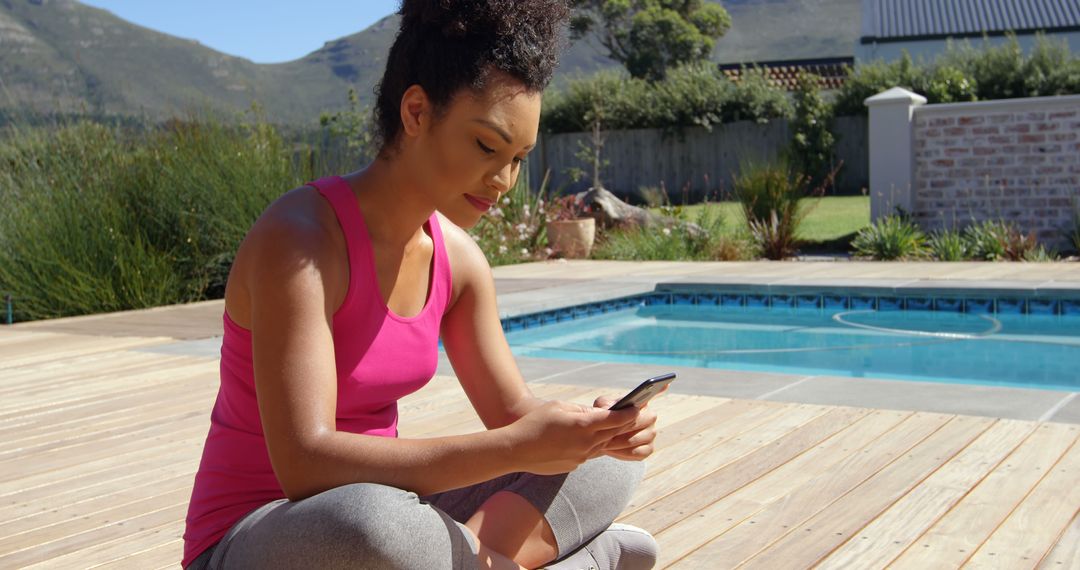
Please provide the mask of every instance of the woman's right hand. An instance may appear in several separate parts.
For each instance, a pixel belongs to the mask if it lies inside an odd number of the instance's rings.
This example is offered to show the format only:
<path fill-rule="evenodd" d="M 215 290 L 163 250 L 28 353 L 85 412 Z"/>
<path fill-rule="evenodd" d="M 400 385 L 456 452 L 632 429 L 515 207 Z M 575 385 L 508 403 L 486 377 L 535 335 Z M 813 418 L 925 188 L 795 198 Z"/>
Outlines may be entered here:
<path fill-rule="evenodd" d="M 588 459 L 602 455 L 602 448 L 615 436 L 635 423 L 639 412 L 638 407 L 630 407 L 616 411 L 560 401 L 550 401 L 535 408 L 507 427 L 510 435 L 512 448 L 520 466 L 518 470 L 543 475 L 567 473 L 573 470 Z"/>

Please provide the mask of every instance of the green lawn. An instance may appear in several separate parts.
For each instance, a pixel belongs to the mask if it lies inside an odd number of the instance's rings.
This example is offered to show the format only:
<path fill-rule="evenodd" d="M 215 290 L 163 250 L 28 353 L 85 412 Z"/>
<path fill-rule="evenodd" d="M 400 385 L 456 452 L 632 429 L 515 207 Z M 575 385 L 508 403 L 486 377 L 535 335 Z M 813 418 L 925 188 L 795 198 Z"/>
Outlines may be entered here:
<path fill-rule="evenodd" d="M 850 239 L 855 232 L 868 225 L 870 215 L 869 196 L 842 196 L 838 197 L 811 198 L 804 200 L 805 207 L 812 207 L 798 233 L 801 238 L 813 243 L 826 244 L 843 239 Z M 723 214 L 726 231 L 733 234 L 745 229 L 745 220 L 739 203 L 732 201 L 710 203 L 709 208 L 720 208 Z M 698 215 L 699 210 L 706 206 L 702 204 L 685 206 L 689 221 L 693 221 Z"/>

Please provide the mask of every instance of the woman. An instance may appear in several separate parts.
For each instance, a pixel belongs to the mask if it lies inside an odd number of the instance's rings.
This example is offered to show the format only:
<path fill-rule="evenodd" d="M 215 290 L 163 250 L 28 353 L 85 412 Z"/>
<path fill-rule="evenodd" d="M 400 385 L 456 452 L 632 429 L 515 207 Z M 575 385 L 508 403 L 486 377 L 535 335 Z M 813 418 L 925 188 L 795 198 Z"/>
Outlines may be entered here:
<path fill-rule="evenodd" d="M 557 45 L 569 12 L 560 0 L 404 0 L 401 25 L 377 91 L 378 157 L 362 171 L 322 179 L 284 194 L 263 212 L 240 246 L 226 287 L 220 386 L 188 510 L 183 564 L 184 568 L 532 568 L 650 568 L 656 559 L 656 543 L 644 530 L 610 523 L 625 507 L 653 448 L 655 414 L 646 409 L 608 410 L 613 398 L 599 399 L 590 407 L 533 398 L 515 365 L 500 326 L 491 272 L 483 253 L 461 228 L 470 227 L 513 186 L 525 157 L 536 141 L 542 93 L 557 63 Z M 398 440 L 396 400 L 422 387 L 435 373 L 439 334 L 454 370 L 487 431 L 468 435 Z"/>

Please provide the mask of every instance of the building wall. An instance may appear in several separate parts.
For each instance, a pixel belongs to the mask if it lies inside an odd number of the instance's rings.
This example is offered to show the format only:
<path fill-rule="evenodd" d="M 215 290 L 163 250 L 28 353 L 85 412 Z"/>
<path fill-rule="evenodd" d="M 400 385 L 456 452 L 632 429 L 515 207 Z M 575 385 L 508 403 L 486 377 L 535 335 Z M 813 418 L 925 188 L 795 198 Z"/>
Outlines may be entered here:
<path fill-rule="evenodd" d="M 902 56 L 902 50 L 906 49 L 917 62 L 920 56 L 927 60 L 931 60 L 936 56 L 947 51 L 947 43 L 945 39 L 904 41 L 863 44 L 856 40 L 855 49 L 855 55 L 856 65 L 879 59 L 890 61 L 898 59 Z M 1063 40 L 1068 43 L 1071 53 L 1080 55 L 1080 30 L 1071 32 L 1055 32 L 1047 36 L 1053 41 L 1059 41 Z M 1031 34 L 1024 34 L 1017 37 L 1019 43 L 1026 53 L 1030 52 L 1035 43 L 1035 36 Z M 993 45 L 999 45 L 1004 43 L 1008 40 L 1003 36 L 988 37 L 988 42 Z M 983 44 L 983 38 L 965 38 L 973 47 L 980 48 Z M 963 43 L 965 39 L 953 40 L 958 43 Z"/>
<path fill-rule="evenodd" d="M 912 120 L 914 171 L 911 204 L 915 218 L 926 228 L 963 226 L 972 220 L 1001 219 L 1014 221 L 1025 231 L 1035 231 L 1041 243 L 1059 246 L 1067 245 L 1061 230 L 1071 225 L 1073 201 L 1080 200 L 1080 95 L 951 104 L 915 106 Z"/>

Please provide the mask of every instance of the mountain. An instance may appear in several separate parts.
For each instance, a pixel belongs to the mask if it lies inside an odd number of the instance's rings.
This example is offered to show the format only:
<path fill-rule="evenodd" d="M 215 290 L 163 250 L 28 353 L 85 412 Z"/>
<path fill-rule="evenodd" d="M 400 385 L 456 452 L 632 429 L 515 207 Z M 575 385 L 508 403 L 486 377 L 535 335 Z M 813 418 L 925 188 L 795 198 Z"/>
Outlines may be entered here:
<path fill-rule="evenodd" d="M 385 65 L 385 56 L 397 30 L 398 17 L 391 14 L 359 33 L 331 41 L 303 58 L 280 64 L 259 64 L 210 49 L 194 41 L 174 37 L 127 22 L 109 12 L 70 0 L 0 0 L 0 109 L 32 108 L 38 111 L 87 112 L 95 114 L 144 115 L 157 118 L 181 114 L 199 105 L 225 111 L 243 111 L 256 99 L 273 121 L 313 124 L 321 111 L 340 108 L 346 103 L 348 88 L 355 87 L 363 100 L 368 101 Z M 718 63 L 852 55 L 859 28 L 859 0 L 727 0 L 722 3 L 732 15 L 732 29 L 718 41 L 713 57 Z M 616 65 L 593 40 L 575 42 L 563 55 L 556 83 L 570 76 Z"/>

